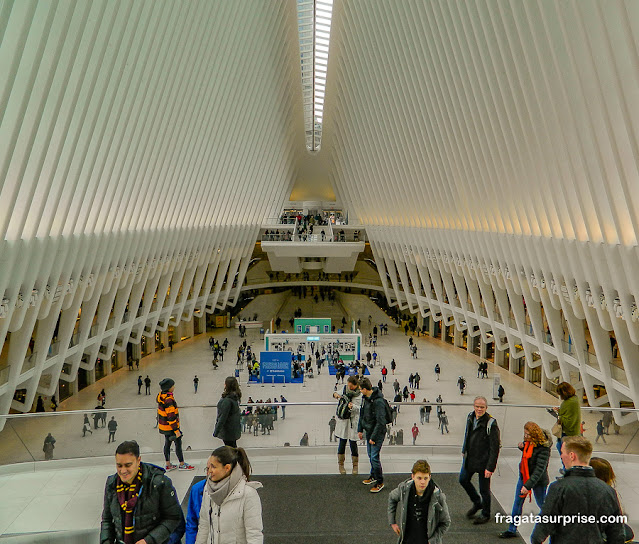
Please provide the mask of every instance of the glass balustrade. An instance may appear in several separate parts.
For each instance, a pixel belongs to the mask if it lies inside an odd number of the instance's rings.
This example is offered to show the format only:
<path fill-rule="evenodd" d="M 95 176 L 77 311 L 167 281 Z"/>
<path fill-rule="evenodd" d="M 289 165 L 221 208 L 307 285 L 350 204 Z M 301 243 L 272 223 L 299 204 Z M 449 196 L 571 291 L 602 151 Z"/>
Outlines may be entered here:
<path fill-rule="evenodd" d="M 135 439 L 140 445 L 143 453 L 162 453 L 165 438 L 156 429 L 156 407 L 12 415 L 4 417 L 5 425 L 0 435 L 0 465 L 44 460 L 43 443 L 49 432 L 56 439 L 53 459 L 75 459 L 113 455 L 116 445 L 127 439 Z M 252 412 L 241 416 L 242 435 L 238 443 L 245 448 L 300 448 L 304 434 L 308 434 L 308 447 L 335 446 L 329 422 L 335 414 L 337 402 L 291 403 L 277 406 L 276 414 L 264 413 L 272 405 L 262 404 L 243 405 L 242 410 L 252 407 Z M 421 403 L 400 403 L 395 426 L 391 426 L 384 442 L 385 446 L 413 448 L 412 429 L 415 423 L 419 429 L 414 447 L 460 447 L 463 439 L 466 417 L 472 409 L 472 397 L 465 403 L 445 403 L 441 404 L 448 421 L 448 433 L 438 428 L 437 405 L 433 404 L 428 423 L 422 422 Z M 637 410 L 582 407 L 582 418 L 586 423 L 586 437 L 595 443 L 597 422 L 605 411 L 617 411 L 620 424 L 616 435 L 614 423 L 609 428 L 609 434 L 595 444 L 595 451 L 639 454 Z M 216 406 L 184 406 L 179 408 L 185 458 L 194 455 L 201 457 L 222 443 L 212 436 L 216 419 Z M 548 406 L 526 406 L 508 405 L 489 400 L 489 413 L 497 420 L 501 433 L 502 448 L 516 448 L 522 438 L 523 426 L 527 421 L 535 421 L 543 428 L 550 430 L 555 420 L 547 411 Z M 243 395 L 257 399 L 275 395 L 276 388 L 267 385 L 248 388 Z M 117 424 L 114 444 L 108 442 L 108 425 L 113 416 Z M 82 430 L 86 414 L 90 429 Z M 417 390 L 419 400 L 427 393 Z M 423 455 L 416 448 L 415 455 Z"/>

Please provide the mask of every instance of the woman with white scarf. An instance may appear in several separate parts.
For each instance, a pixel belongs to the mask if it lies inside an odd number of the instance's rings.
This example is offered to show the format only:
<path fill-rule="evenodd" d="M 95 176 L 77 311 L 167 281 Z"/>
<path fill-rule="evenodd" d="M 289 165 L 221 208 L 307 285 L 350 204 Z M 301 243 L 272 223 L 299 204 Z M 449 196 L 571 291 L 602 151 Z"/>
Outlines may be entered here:
<path fill-rule="evenodd" d="M 263 486 L 258 482 L 249 482 L 251 467 L 245 449 L 223 446 L 214 450 L 207 463 L 207 480 L 204 490 L 196 540 L 196 544 L 263 544 L 263 531 L 261 502 L 256 490 Z"/>

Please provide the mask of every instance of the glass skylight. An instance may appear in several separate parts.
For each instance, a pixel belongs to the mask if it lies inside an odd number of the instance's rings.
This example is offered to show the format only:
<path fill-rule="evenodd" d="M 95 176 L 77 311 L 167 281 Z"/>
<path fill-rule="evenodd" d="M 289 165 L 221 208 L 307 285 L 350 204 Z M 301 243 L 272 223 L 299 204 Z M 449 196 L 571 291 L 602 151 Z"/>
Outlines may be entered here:
<path fill-rule="evenodd" d="M 297 0 L 298 12 L 298 28 L 300 43 L 300 54 L 305 128 L 306 146 L 310 152 L 316 152 L 320 150 L 328 58 L 333 0 Z"/>

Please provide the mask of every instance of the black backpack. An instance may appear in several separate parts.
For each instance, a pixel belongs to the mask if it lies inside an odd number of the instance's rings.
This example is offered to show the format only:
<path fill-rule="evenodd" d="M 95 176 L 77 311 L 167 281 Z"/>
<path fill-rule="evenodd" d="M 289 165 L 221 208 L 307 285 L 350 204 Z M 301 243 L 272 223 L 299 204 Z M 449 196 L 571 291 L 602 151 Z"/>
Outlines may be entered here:
<path fill-rule="evenodd" d="M 392 415 L 392 409 L 387 399 L 383 397 L 382 396 L 382 400 L 384 404 L 385 410 L 385 425 L 391 425 L 393 420 Z"/>
<path fill-rule="evenodd" d="M 336 414 L 339 419 L 350 419 L 352 412 L 348 405 L 351 402 L 345 394 L 343 394 L 338 401 L 337 409 L 336 410 Z"/>

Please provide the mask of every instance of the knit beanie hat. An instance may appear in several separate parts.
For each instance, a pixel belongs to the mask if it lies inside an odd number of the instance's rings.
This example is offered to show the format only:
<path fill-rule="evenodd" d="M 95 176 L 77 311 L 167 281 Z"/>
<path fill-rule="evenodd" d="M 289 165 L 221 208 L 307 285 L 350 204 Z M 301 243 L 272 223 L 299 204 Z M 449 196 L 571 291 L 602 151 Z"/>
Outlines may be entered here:
<path fill-rule="evenodd" d="M 162 392 L 166 392 L 170 390 L 170 389 L 175 383 L 173 379 L 169 378 L 165 378 L 160 382 L 159 383 Z"/>

